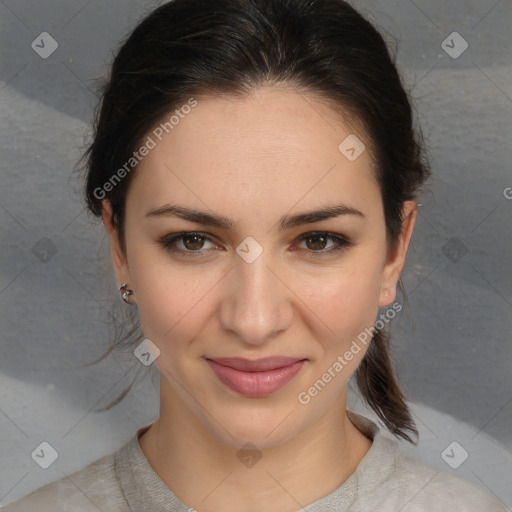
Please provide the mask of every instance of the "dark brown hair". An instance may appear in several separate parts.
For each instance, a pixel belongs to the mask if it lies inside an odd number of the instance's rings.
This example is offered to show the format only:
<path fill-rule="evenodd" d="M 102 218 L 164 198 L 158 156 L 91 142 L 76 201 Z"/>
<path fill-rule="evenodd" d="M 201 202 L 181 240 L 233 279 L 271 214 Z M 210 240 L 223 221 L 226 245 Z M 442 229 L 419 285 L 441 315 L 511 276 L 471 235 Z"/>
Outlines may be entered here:
<path fill-rule="evenodd" d="M 134 29 L 116 54 L 96 117 L 93 140 L 84 156 L 87 166 L 85 196 L 90 211 L 97 216 L 101 216 L 102 198 L 110 201 L 121 246 L 125 248 L 124 233 L 125 195 L 134 172 L 128 173 L 106 192 L 104 186 L 129 160 L 147 135 L 163 117 L 186 103 L 192 97 L 219 94 L 242 95 L 259 86 L 271 84 L 288 84 L 300 90 L 318 95 L 356 119 L 362 126 L 373 155 L 384 208 L 389 250 L 393 249 L 401 234 L 403 202 L 414 198 L 429 173 L 419 129 L 415 129 L 410 101 L 384 39 L 371 23 L 343 0 L 173 0 L 153 11 Z M 418 435 L 413 419 L 396 381 L 389 353 L 388 336 L 376 330 L 368 350 L 355 375 L 364 398 L 392 433 L 413 442 L 408 432 Z"/>

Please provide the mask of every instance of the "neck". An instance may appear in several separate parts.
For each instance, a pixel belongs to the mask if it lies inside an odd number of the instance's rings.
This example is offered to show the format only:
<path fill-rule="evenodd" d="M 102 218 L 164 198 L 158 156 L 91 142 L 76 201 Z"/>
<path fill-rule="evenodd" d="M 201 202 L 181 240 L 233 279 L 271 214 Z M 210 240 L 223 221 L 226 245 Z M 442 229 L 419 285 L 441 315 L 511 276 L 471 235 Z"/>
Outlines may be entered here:
<path fill-rule="evenodd" d="M 218 438 L 186 408 L 182 402 L 177 402 L 162 378 L 160 416 L 139 439 L 140 447 L 154 471 L 183 503 L 202 512 L 230 511 L 245 512 L 295 512 L 329 494 L 342 484 L 354 471 L 371 446 L 371 441 L 355 428 L 346 415 L 346 391 L 319 421 L 285 443 L 261 450 L 241 450 L 226 444 Z"/>

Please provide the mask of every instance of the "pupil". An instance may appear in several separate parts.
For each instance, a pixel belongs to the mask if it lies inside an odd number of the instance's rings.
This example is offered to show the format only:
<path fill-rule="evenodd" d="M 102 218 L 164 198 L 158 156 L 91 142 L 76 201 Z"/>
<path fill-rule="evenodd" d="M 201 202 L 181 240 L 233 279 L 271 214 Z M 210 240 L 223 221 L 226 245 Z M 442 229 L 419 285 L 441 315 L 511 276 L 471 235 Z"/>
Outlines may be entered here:
<path fill-rule="evenodd" d="M 317 242 L 317 244 L 313 243 L 313 247 L 314 246 L 316 245 L 317 246 L 312 248 L 314 249 L 321 249 L 325 248 L 325 245 L 326 237 L 322 235 L 313 235 L 309 237 L 309 240 L 321 240 L 319 245 Z"/>
<path fill-rule="evenodd" d="M 192 244 L 185 244 L 189 249 L 196 250 L 201 248 L 201 236 L 197 235 L 190 235 L 184 240 L 186 241 L 194 239 L 198 240 L 199 238 L 199 241 L 194 244 L 194 242 L 192 242 Z M 195 247 L 190 247 L 190 245 L 194 246 L 195 245 L 197 246 Z"/>

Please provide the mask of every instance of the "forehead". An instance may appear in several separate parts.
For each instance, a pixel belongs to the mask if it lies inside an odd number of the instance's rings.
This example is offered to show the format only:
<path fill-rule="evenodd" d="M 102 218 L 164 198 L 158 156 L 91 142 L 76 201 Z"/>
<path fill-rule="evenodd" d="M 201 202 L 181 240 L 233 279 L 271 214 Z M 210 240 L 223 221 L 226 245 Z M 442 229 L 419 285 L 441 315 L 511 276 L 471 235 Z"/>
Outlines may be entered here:
<path fill-rule="evenodd" d="M 343 141 L 367 141 L 357 122 L 346 115 L 342 115 L 319 97 L 309 93 L 299 92 L 288 87 L 259 87 L 246 96 L 221 95 L 195 98 L 195 107 L 185 109 L 169 123 L 172 113 L 167 114 L 149 135 L 156 145 L 140 163 L 128 194 L 136 194 L 140 202 L 150 202 L 152 206 L 170 199 L 191 202 L 203 207 L 211 202 L 221 207 L 227 198 L 231 203 L 258 200 L 270 207 L 277 201 L 282 208 L 304 200 L 302 206 L 317 206 L 318 200 L 335 202 L 344 197 L 363 198 L 378 191 L 370 150 L 363 150 L 356 159 L 348 159 L 353 153 L 344 153 Z M 362 146 L 355 148 L 359 153 Z"/>

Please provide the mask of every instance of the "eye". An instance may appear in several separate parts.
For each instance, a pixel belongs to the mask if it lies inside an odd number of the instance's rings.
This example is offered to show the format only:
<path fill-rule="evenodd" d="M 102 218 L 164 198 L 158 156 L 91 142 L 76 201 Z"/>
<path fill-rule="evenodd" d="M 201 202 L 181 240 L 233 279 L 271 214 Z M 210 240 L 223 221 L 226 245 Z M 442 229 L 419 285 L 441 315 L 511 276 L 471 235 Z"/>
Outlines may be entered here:
<path fill-rule="evenodd" d="M 182 232 L 164 236 L 158 240 L 158 243 L 167 250 L 178 254 L 195 257 L 204 255 L 204 251 L 202 251 L 205 241 L 213 242 L 211 238 L 203 233 L 197 232 Z M 176 247 L 177 242 L 182 242 L 184 249 Z"/>
<path fill-rule="evenodd" d="M 170 234 L 163 237 L 158 240 L 159 245 L 168 251 L 181 255 L 195 257 L 202 257 L 213 249 L 203 250 L 205 242 L 209 242 L 215 245 L 212 238 L 204 233 L 198 232 L 179 232 L 181 233 Z M 334 253 L 350 246 L 354 244 L 344 236 L 334 234 L 326 232 L 310 232 L 299 237 L 299 242 L 305 243 L 307 247 L 297 249 L 298 251 L 305 252 L 314 257 L 319 257 Z M 326 249 L 328 242 L 332 244 L 330 248 Z M 181 243 L 183 247 L 177 247 Z"/>
<path fill-rule="evenodd" d="M 304 250 L 315 257 L 334 253 L 352 245 L 352 242 L 347 239 L 346 237 L 326 232 L 310 232 L 301 236 L 299 240 L 306 243 L 306 246 L 310 246 Z M 334 244 L 328 249 L 325 248 L 328 242 Z M 304 249 L 298 249 L 302 251 Z"/>

